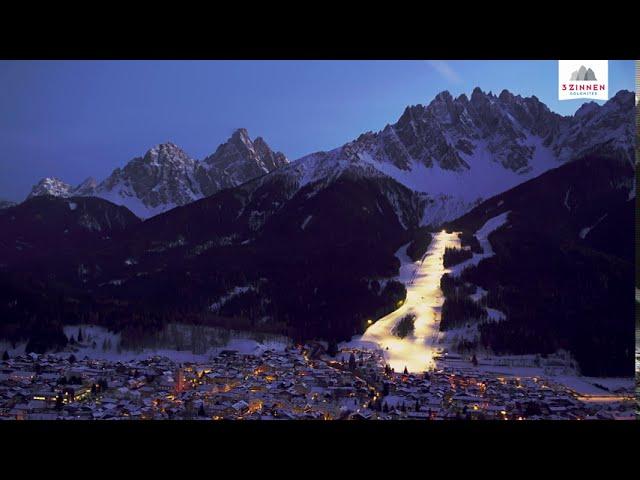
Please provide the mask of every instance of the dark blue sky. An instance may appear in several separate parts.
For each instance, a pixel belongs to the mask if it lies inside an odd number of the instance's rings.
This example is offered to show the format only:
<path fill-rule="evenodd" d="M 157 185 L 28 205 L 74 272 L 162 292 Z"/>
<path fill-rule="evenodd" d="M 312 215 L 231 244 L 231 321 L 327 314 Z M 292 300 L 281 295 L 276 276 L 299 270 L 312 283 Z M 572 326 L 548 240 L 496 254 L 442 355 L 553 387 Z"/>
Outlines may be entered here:
<path fill-rule="evenodd" d="M 0 61 L 0 198 L 21 200 L 42 176 L 57 176 L 74 185 L 91 175 L 101 180 L 113 170 L 158 143 L 172 141 L 198 160 L 211 153 L 238 127 L 247 127 L 252 138 L 263 136 L 273 149 L 282 150 L 291 160 L 315 151 L 334 148 L 369 130 L 375 131 L 395 122 L 407 105 L 428 103 L 439 91 L 448 90 L 454 95 L 469 94 L 475 86 L 498 93 L 504 88 L 524 96 L 536 95 L 553 110 L 563 114 L 572 114 L 581 104 L 581 100 L 557 101 L 557 61 L 134 61 Z M 634 61 L 609 61 L 610 96 L 621 89 L 634 90 Z"/>

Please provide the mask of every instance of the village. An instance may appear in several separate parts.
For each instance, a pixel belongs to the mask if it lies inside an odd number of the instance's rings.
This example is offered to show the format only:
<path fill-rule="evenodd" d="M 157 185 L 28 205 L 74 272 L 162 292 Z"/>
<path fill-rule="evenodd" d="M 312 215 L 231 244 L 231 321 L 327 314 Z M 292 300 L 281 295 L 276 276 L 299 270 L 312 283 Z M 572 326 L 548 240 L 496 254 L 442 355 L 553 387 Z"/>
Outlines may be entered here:
<path fill-rule="evenodd" d="M 615 396 L 585 399 L 570 389 L 539 377 L 518 377 L 447 367 L 421 373 L 395 372 L 385 363 L 383 351 L 347 347 L 331 358 L 320 344 L 292 346 L 250 354 L 229 350 L 222 350 L 205 362 L 180 362 L 159 356 L 128 361 L 77 359 L 72 355 L 30 353 L 4 359 L 0 364 L 0 420 L 83 420 L 170 419 L 215 420 L 229 419 L 270 420 L 290 419 L 311 420 L 353 419 L 368 420 L 409 419 L 422 420 L 471 419 L 510 420 L 560 419 L 588 420 L 593 419 L 635 419 L 635 403 L 632 391 L 619 392 Z"/>

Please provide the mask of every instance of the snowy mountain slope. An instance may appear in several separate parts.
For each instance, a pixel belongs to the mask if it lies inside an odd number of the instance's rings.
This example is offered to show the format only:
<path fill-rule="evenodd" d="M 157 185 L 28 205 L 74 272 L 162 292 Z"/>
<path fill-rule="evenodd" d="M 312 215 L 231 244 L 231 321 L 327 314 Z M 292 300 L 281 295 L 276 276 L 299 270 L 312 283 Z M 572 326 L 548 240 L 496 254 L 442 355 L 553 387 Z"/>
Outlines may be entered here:
<path fill-rule="evenodd" d="M 94 192 L 98 185 L 97 181 L 92 177 L 88 177 L 74 189 L 74 194 L 78 196 L 90 196 Z"/>
<path fill-rule="evenodd" d="M 592 102 L 582 105 L 568 123 L 557 135 L 551 146 L 558 158 L 563 161 L 591 154 L 598 154 L 615 155 L 627 160 L 632 166 L 635 162 L 635 140 L 636 132 L 633 119 L 636 113 L 635 96 L 633 92 L 622 90 L 602 106 Z"/>
<path fill-rule="evenodd" d="M 72 186 L 55 177 L 47 177 L 40 180 L 37 184 L 33 186 L 31 191 L 27 198 L 28 199 L 37 196 L 50 195 L 63 198 L 71 196 L 74 189 Z"/>
<path fill-rule="evenodd" d="M 228 141 L 218 147 L 215 153 L 202 161 L 194 160 L 175 144 L 169 142 L 155 146 L 146 152 L 144 156 L 134 158 L 123 167 L 115 169 L 109 177 L 99 183 L 90 177 L 75 188 L 55 178 L 45 178 L 34 186 L 29 196 L 50 195 L 63 197 L 76 196 L 95 196 L 126 207 L 140 218 L 147 218 L 212 194 L 222 189 L 234 187 L 272 171 L 289 162 L 283 153 L 273 151 L 260 136 L 252 141 L 245 129 L 237 129 Z"/>
<path fill-rule="evenodd" d="M 493 197 L 474 208 L 473 222 L 511 210 L 515 218 L 495 235 L 513 234 L 516 225 L 522 234 L 510 239 L 519 256 L 506 257 L 500 243 L 494 244 L 496 255 L 479 264 L 480 269 L 504 260 L 499 266 L 511 272 L 523 257 L 533 272 L 524 280 L 535 280 L 537 263 L 554 270 L 552 279 L 564 279 L 556 265 L 557 244 L 569 243 L 580 260 L 586 250 L 598 245 L 599 254 L 586 260 L 584 274 L 597 274 L 602 251 L 614 254 L 606 233 L 618 223 L 609 208 L 629 201 L 634 167 L 628 163 L 626 144 L 633 145 L 633 135 L 627 136 L 627 105 L 623 91 L 607 105 L 586 107 L 576 118 L 555 115 L 534 98 L 522 99 L 504 92 L 498 97 L 475 90 L 470 101 L 442 94 L 428 106 L 409 107 L 399 122 L 377 133 L 368 133 L 334 150 L 312 154 L 285 165 L 241 131 L 205 161 L 196 162 L 173 145 L 160 146 L 94 188 L 140 212 L 161 213 L 143 222 L 131 222 L 120 232 L 107 235 L 78 228 L 78 242 L 71 246 L 55 225 L 60 241 L 47 257 L 31 258 L 31 248 L 13 270 L 5 272 L 7 300 L 30 298 L 29 276 L 40 281 L 36 294 L 55 292 L 46 303 L 57 319 L 72 314 L 93 315 L 95 305 L 113 305 L 98 312 L 101 323 L 115 327 L 159 325 L 168 318 L 211 320 L 210 305 L 237 287 L 259 285 L 259 292 L 246 291 L 224 305 L 224 317 L 246 322 L 247 328 L 269 328 L 300 338 L 346 339 L 362 331 L 367 319 L 386 315 L 404 296 L 403 286 L 387 280 L 397 275 L 398 260 L 395 254 L 401 246 L 426 235 L 420 224 L 440 224 L 469 210 L 484 197 Z M 63 201 L 61 212 L 73 219 L 82 208 L 75 199 L 42 198 L 33 200 Z M 220 172 L 210 186 L 222 189 L 205 198 L 207 185 L 198 168 Z M 594 149 L 599 154 L 590 162 L 573 161 L 572 150 Z M 55 220 L 37 205 L 24 223 Z M 239 181 L 247 171 L 256 177 L 233 188 L 223 188 L 223 180 Z M 541 298 L 559 299 L 546 282 L 539 282 Z M 572 129 L 575 121 L 595 130 L 578 142 L 581 129 Z M 562 266 L 575 269 L 576 263 L 560 249 Z M 578 233 L 609 212 L 583 239 Z M 537 231 L 548 235 L 551 249 L 536 239 Z M 540 310 L 540 320 L 562 310 L 561 305 L 553 311 Z M 14 259 L 15 240 L 7 251 L 7 264 Z M 495 307 L 509 316 L 508 327 L 516 309 Z M 601 260 L 615 275 L 615 261 Z M 73 303 L 58 305 L 57 298 L 73 298 Z M 187 202 L 164 213 L 159 212 L 181 201 Z M 504 191 L 517 183 L 518 194 Z M 21 318 L 30 319 L 34 313 L 26 309 Z M 480 279 L 473 283 L 494 291 Z M 584 276 L 596 286 L 600 279 Z M 85 241 L 90 234 L 100 241 Z M 535 247 L 534 257 L 525 249 Z M 272 323 L 258 322 L 268 316 Z M 67 249 L 62 257 L 58 245 Z"/>
<path fill-rule="evenodd" d="M 194 176 L 196 161 L 192 159 L 182 150 L 173 143 L 165 143 L 150 149 L 144 156 L 133 159 L 122 169 L 118 168 L 105 180 L 96 187 L 92 194 L 128 208 L 135 214 L 143 219 L 179 205 L 185 204 L 203 196 Z"/>
<path fill-rule="evenodd" d="M 396 249 L 413 239 L 410 229 L 415 229 L 421 217 L 422 207 L 414 192 L 389 178 L 374 179 L 346 174 L 318 192 L 312 182 L 291 195 L 284 183 L 253 181 L 174 209 L 132 226 L 121 236 L 103 247 L 92 251 L 79 251 L 52 270 L 52 278 L 66 288 L 88 291 L 100 301 L 116 301 L 122 325 L 135 323 L 127 309 L 148 308 L 172 316 L 179 311 L 211 315 L 210 307 L 236 287 L 259 285 L 259 291 L 241 291 L 224 306 L 224 317 L 276 318 L 296 331 L 348 338 L 360 330 L 360 322 L 386 311 L 400 299 L 402 287 L 385 283 L 383 287 L 371 288 L 371 279 L 394 276 L 397 269 Z M 262 326 L 276 329 L 273 321 Z"/>
<path fill-rule="evenodd" d="M 216 152 L 203 160 L 196 173 L 199 182 L 205 197 L 224 188 L 234 187 L 254 178 L 264 175 L 288 163 L 286 157 L 280 152 L 274 152 L 261 137 L 256 137 L 255 142 L 251 140 L 246 129 L 237 129 L 227 142 L 219 146 Z"/>
<path fill-rule="evenodd" d="M 630 162 L 634 162 L 634 96 L 632 92 L 621 91 L 605 104 L 586 103 L 572 116 L 564 117 L 553 112 L 534 96 L 525 98 L 504 90 L 498 96 L 475 88 L 469 98 L 463 94 L 454 99 L 448 91 L 440 92 L 429 105 L 408 106 L 397 122 L 375 133 L 367 132 L 351 142 L 330 151 L 313 153 L 290 163 L 282 153 L 275 152 L 259 137 L 252 141 L 245 129 L 239 129 L 211 155 L 201 161 L 194 160 L 172 143 L 162 144 L 148 151 L 144 157 L 134 159 L 98 185 L 93 179 L 88 179 L 75 189 L 56 179 L 43 179 L 29 195 L 50 194 L 59 196 L 80 195 L 95 195 L 129 208 L 141 218 L 147 218 L 222 190 L 259 178 L 252 188 L 269 183 L 288 185 L 288 197 L 308 184 L 315 183 L 315 192 L 329 185 L 347 171 L 352 175 L 373 178 L 389 177 L 424 196 L 423 225 L 436 225 L 460 216 L 483 200 L 537 176 L 571 159 L 590 154 L 614 155 Z"/>
<path fill-rule="evenodd" d="M 446 225 L 448 229 L 475 234 L 482 243 L 480 227 L 489 220 L 509 212 L 507 224 L 489 235 L 493 255 L 474 266 L 458 264 L 462 279 L 486 290 L 488 306 L 504 312 L 507 318 L 503 323 L 480 325 L 483 346 L 489 345 L 497 353 L 523 354 L 532 353 L 550 353 L 562 348 L 572 352 L 584 374 L 626 376 L 633 373 L 633 289 L 635 200 L 628 197 L 636 174 L 633 165 L 614 156 L 590 155 L 571 161 L 483 202 L 463 216 Z M 489 250 L 483 245 L 485 255 Z"/>
<path fill-rule="evenodd" d="M 632 162 L 634 139 L 633 119 L 635 114 L 633 92 L 621 91 L 602 107 L 594 103 L 586 104 L 573 116 L 564 117 L 552 112 L 535 97 L 524 98 L 504 90 L 498 97 L 475 88 L 469 100 L 464 94 L 455 99 L 446 91 L 441 93 L 427 106 L 418 105 L 407 108 L 396 124 L 388 125 L 378 133 L 367 132 L 351 142 L 327 152 L 319 152 L 300 158 L 263 179 L 267 183 L 275 176 L 286 177 L 300 188 L 317 181 L 318 189 L 329 184 L 345 172 L 366 177 L 390 177 L 414 191 L 425 194 L 426 203 L 423 225 L 435 225 L 458 217 L 485 199 L 537 176 L 571 159 L 591 153 L 610 155 Z"/>

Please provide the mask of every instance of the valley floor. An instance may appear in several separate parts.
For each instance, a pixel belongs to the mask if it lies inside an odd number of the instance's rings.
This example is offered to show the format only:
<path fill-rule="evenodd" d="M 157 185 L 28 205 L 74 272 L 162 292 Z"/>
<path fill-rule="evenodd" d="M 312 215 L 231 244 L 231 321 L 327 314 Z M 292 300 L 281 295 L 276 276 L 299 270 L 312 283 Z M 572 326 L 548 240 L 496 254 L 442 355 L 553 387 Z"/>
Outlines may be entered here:
<path fill-rule="evenodd" d="M 59 355 L 22 355 L 0 362 L 0 420 L 21 419 L 75 420 L 86 419 L 200 419 L 204 420 L 235 419 L 273 420 L 282 419 L 419 419 L 426 420 L 471 419 L 515 420 L 532 419 L 634 419 L 632 392 L 616 389 L 615 396 L 585 395 L 545 378 L 508 376 L 471 370 L 461 366 L 422 373 L 403 374 L 389 371 L 381 351 L 344 347 L 336 359 L 318 353 L 317 344 L 291 347 L 280 350 L 264 349 L 250 353 L 226 350 L 205 361 L 179 362 L 159 356 L 123 361 L 80 359 L 74 361 Z"/>
<path fill-rule="evenodd" d="M 152 339 L 154 348 L 123 349 L 119 336 L 99 327 L 87 325 L 65 327 L 66 336 L 75 340 L 61 352 L 46 355 L 24 354 L 24 344 L 7 350 L 11 358 L 3 363 L 3 373 L 0 377 L 0 419 L 109 419 L 139 418 L 266 419 L 451 419 L 455 418 L 512 419 L 633 419 L 633 378 L 592 378 L 577 375 L 570 354 L 563 352 L 541 358 L 535 355 L 500 356 L 478 351 L 475 365 L 469 355 L 454 354 L 452 332 L 440 332 L 440 315 L 444 297 L 439 284 L 443 273 L 459 274 L 462 264 L 446 270 L 442 264 L 445 247 L 460 247 L 457 233 L 436 233 L 426 255 L 415 263 L 406 256 L 406 246 L 397 253 L 402 262 L 398 280 L 406 284 L 407 297 L 397 310 L 375 322 L 362 336 L 340 345 L 338 355 L 329 358 L 316 344 L 295 346 L 285 339 L 252 338 L 241 334 L 176 325 Z M 504 223 L 506 215 L 492 219 L 477 233 L 483 252 L 464 263 L 476 263 L 493 254 L 487 235 Z M 394 330 L 405 316 L 414 315 L 414 330 L 401 339 Z M 93 388 L 105 380 L 104 391 Z M 499 311 L 489 321 L 501 321 Z M 207 341 L 190 348 L 203 338 Z"/>

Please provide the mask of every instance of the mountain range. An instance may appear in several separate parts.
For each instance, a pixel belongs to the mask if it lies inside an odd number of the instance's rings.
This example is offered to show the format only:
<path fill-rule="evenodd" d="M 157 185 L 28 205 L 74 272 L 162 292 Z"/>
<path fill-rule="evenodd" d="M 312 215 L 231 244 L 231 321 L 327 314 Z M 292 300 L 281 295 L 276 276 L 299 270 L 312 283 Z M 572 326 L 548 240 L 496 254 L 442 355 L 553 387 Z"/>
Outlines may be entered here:
<path fill-rule="evenodd" d="M 264 176 L 265 183 L 285 176 L 288 184 L 300 187 L 317 180 L 328 183 L 345 171 L 372 177 L 389 177 L 419 194 L 424 204 L 423 225 L 435 225 L 456 218 L 483 200 L 558 166 L 570 159 L 593 153 L 612 154 L 633 163 L 635 159 L 633 137 L 634 93 L 622 90 L 602 106 L 594 102 L 583 104 L 573 116 L 562 116 L 553 112 L 536 97 L 522 97 L 504 90 L 497 96 L 475 88 L 469 98 L 463 94 L 454 99 L 447 90 L 439 94 L 427 105 L 408 106 L 397 122 L 377 132 L 368 132 L 334 150 L 313 153 L 290 163 L 282 153 L 272 151 L 260 136 L 252 141 L 245 129 L 239 129 L 210 156 L 201 161 L 193 160 L 176 145 L 168 143 L 154 147 L 143 156 L 134 159 L 99 184 L 91 178 L 74 188 L 54 178 L 45 178 L 34 187 L 30 196 L 46 194 L 57 196 L 98 196 L 128 208 L 139 217 L 146 218 L 276 171 L 276 175 Z"/>
<path fill-rule="evenodd" d="M 526 270 L 532 292 L 545 284 L 535 284 L 536 265 L 545 254 L 574 270 L 565 277 L 594 283 L 580 290 L 580 298 L 598 298 L 592 312 L 574 309 L 568 325 L 583 317 L 589 319 L 590 333 L 582 338 L 556 326 L 563 321 L 556 315 L 545 324 L 521 313 L 512 301 L 500 305 L 514 320 L 484 334 L 500 351 L 530 351 L 536 337 L 547 350 L 558 346 L 544 336 L 544 329 L 564 335 L 561 347 L 583 352 L 600 324 L 589 316 L 596 311 L 615 333 L 626 329 L 624 316 L 602 316 L 604 311 L 622 312 L 603 295 L 596 296 L 599 267 L 611 273 L 612 286 L 627 274 L 628 248 L 613 249 L 601 228 L 624 232 L 632 219 L 626 212 L 635 198 L 635 100 L 632 92 L 621 91 L 604 104 L 586 103 L 572 116 L 557 115 L 535 97 L 524 98 L 504 90 L 498 96 L 475 89 L 470 97 L 443 92 L 427 105 L 408 106 L 397 122 L 377 132 L 368 132 L 334 150 L 313 153 L 291 162 L 260 139 L 252 140 L 241 128 L 211 156 L 197 162 L 171 143 L 155 147 L 99 183 L 89 180 L 74 189 L 55 179 L 44 179 L 24 203 L 0 211 L 0 335 L 20 339 L 43 327 L 54 329 L 63 321 L 99 323 L 130 337 L 142 336 L 170 321 L 183 321 L 287 334 L 295 339 L 322 338 L 337 342 L 362 332 L 368 320 L 392 311 L 405 294 L 404 286 L 393 279 L 400 265 L 396 252 L 405 244 L 423 241 L 427 230 L 449 224 L 471 234 L 505 203 L 513 211 L 512 228 L 521 233 L 508 247 L 495 246 L 497 267 L 488 261 L 480 263 L 484 273 L 473 281 L 489 291 L 526 287 L 508 267 L 517 255 L 532 254 Z M 548 296 L 559 309 L 572 290 L 561 278 Z M 546 315 L 551 312 L 530 296 L 531 311 Z M 624 372 L 622 356 L 605 374 Z M 600 352 L 620 346 L 609 335 Z M 572 267 L 571 259 L 579 259 L 582 270 Z M 144 221 L 126 214 L 125 206 Z"/>
<path fill-rule="evenodd" d="M 239 129 L 211 155 L 201 161 L 194 160 L 172 142 L 160 144 L 147 151 L 144 156 L 134 158 L 123 167 L 115 169 L 109 177 L 99 183 L 91 177 L 74 187 L 55 177 L 44 178 L 35 185 L 28 197 L 47 195 L 63 197 L 80 196 L 95 196 L 125 206 L 140 218 L 146 218 L 210 195 L 222 189 L 233 187 L 269 172 L 289 162 L 282 153 L 273 151 L 261 137 L 251 140 L 246 129 Z"/>

